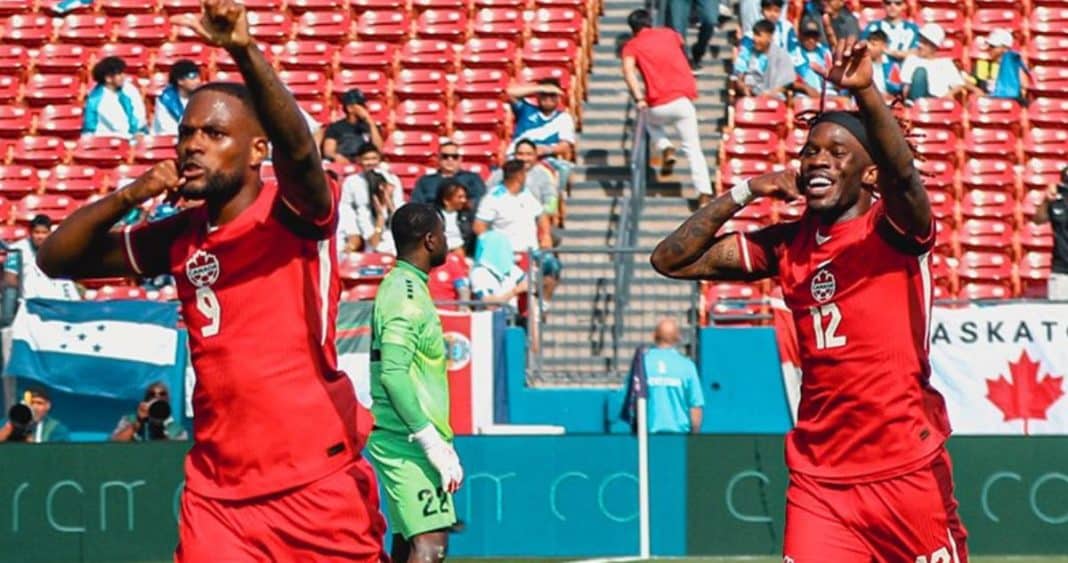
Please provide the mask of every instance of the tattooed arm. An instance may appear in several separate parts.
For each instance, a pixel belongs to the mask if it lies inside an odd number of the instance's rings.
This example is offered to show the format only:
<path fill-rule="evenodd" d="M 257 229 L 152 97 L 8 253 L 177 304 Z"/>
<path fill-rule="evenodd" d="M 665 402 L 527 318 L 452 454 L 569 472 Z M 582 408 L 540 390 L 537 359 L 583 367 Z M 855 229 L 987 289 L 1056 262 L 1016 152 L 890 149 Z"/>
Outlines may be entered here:
<path fill-rule="evenodd" d="M 776 272 L 772 260 L 747 260 L 744 243 L 735 233 L 717 234 L 723 225 L 743 208 L 730 193 L 725 193 L 697 211 L 677 229 L 657 245 L 651 257 L 651 264 L 657 272 L 664 276 L 679 279 L 754 280 L 768 277 Z M 750 201 L 757 197 L 774 197 L 788 202 L 800 198 L 797 186 L 796 172 L 790 170 L 762 175 L 749 181 Z"/>

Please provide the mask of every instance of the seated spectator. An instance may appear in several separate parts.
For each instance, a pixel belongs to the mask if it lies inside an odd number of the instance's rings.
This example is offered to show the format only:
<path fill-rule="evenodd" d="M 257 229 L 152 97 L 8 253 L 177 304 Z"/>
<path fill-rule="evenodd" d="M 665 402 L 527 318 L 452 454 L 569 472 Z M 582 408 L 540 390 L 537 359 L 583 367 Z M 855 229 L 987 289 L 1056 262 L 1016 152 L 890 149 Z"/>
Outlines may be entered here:
<path fill-rule="evenodd" d="M 830 68 L 832 61 L 832 53 L 829 47 L 820 41 L 820 29 L 810 20 L 805 20 L 801 32 L 801 43 L 799 51 L 803 63 L 798 70 L 798 80 L 795 88 L 804 95 L 817 98 L 822 95 L 824 86 L 824 79 L 812 69 L 814 64 L 824 69 Z M 837 94 L 832 87 L 826 94 L 833 96 Z"/>
<path fill-rule="evenodd" d="M 1034 215 L 1031 220 L 1035 224 L 1041 224 L 1050 223 L 1052 232 L 1051 265 L 1051 272 L 1048 281 L 1048 299 L 1053 300 L 1068 302 L 1068 166 L 1061 170 L 1059 184 L 1049 187 L 1042 203 L 1038 206 Z"/>
<path fill-rule="evenodd" d="M 49 393 L 44 387 L 31 387 L 26 390 L 23 404 L 29 408 L 30 412 L 26 424 L 16 420 L 7 420 L 0 428 L 0 442 L 6 441 L 36 443 L 63 442 L 70 442 L 70 432 L 64 424 L 54 417 L 50 416 L 52 404 Z"/>
<path fill-rule="evenodd" d="M 151 131 L 152 135 L 178 135 L 178 126 L 189 98 L 193 91 L 200 86 L 201 82 L 200 70 L 196 63 L 189 60 L 183 59 L 176 62 L 172 67 L 169 74 L 168 85 L 157 98 L 154 109 L 154 117 Z"/>
<path fill-rule="evenodd" d="M 40 298 L 70 300 L 80 300 L 81 298 L 77 285 L 73 281 L 66 279 L 50 278 L 37 265 L 36 255 L 39 248 L 52 232 L 52 221 L 47 215 L 39 214 L 31 220 L 29 237 L 17 241 L 9 245 L 4 264 L 4 283 L 6 288 L 16 288 L 20 299 Z M 4 312 L 11 311 L 12 316 L 17 307 L 14 303 L 8 304 L 9 294 L 5 290 Z"/>
<path fill-rule="evenodd" d="M 869 40 L 874 31 L 882 31 L 886 38 L 886 55 L 900 63 L 909 55 L 914 53 L 918 46 L 920 34 L 919 26 L 905 17 L 906 7 L 905 0 L 884 0 L 885 17 L 880 20 L 874 20 L 867 25 L 861 34 L 861 38 Z"/>
<path fill-rule="evenodd" d="M 570 173 L 574 166 L 573 160 L 576 148 L 577 140 L 574 121 L 570 113 L 560 108 L 560 101 L 564 93 L 558 80 L 554 78 L 541 79 L 536 85 L 519 85 L 508 88 L 507 93 L 510 98 L 515 122 L 512 143 L 506 153 L 512 155 L 519 140 L 529 139 L 536 145 L 539 157 L 543 158 L 557 172 L 559 189 L 564 192 L 568 184 Z M 537 94 L 537 106 L 531 103 L 524 98 Z"/>
<path fill-rule="evenodd" d="M 172 440 L 182 440 L 187 439 L 187 433 L 177 421 L 171 415 L 169 390 L 163 382 L 154 382 L 146 389 L 143 400 L 139 404 L 136 412 L 123 416 L 111 436 L 111 440 L 124 442 L 137 441 Z"/>
<path fill-rule="evenodd" d="M 404 205 L 404 193 L 400 180 L 388 170 L 377 147 L 367 142 L 356 154 L 363 171 L 347 177 L 343 183 L 339 206 L 339 218 L 338 233 L 347 252 L 376 252 L 395 254 L 395 248 L 388 222 L 395 211 Z"/>
<path fill-rule="evenodd" d="M 531 193 L 542 204 L 545 214 L 549 216 L 550 222 L 555 224 L 558 219 L 558 183 L 554 175 L 555 171 L 538 159 L 537 148 L 531 140 L 523 139 L 516 143 L 514 154 L 515 158 L 524 163 L 525 179 L 523 188 Z M 499 168 L 491 173 L 489 180 L 491 187 L 503 183 L 503 170 Z"/>
<path fill-rule="evenodd" d="M 885 95 L 898 96 L 902 91 L 900 64 L 886 53 L 887 35 L 881 30 L 874 30 L 867 36 L 868 53 L 871 58 L 873 67 L 873 80 L 877 89 Z"/>
<path fill-rule="evenodd" d="M 459 148 L 453 141 L 444 141 L 439 147 L 438 171 L 420 177 L 416 182 L 411 197 L 411 203 L 432 203 L 438 200 L 440 186 L 450 180 L 455 180 L 466 188 L 470 206 L 475 210 L 486 190 L 485 184 L 479 175 L 461 168 L 461 157 Z"/>
<path fill-rule="evenodd" d="M 798 36 L 790 20 L 783 17 L 784 7 L 784 0 L 761 0 L 761 10 L 763 19 L 773 23 L 775 30 L 773 34 L 773 43 L 795 58 L 800 47 Z M 750 29 L 742 39 L 741 44 L 752 41 L 752 29 Z"/>
<path fill-rule="evenodd" d="M 1013 99 L 1022 102 L 1026 102 L 1026 89 L 1030 79 L 1030 71 L 1017 51 L 1012 49 L 1014 40 L 1012 33 L 1008 30 L 1000 29 L 991 32 L 985 41 L 990 59 L 977 59 L 974 64 L 975 70 L 973 76 L 982 92 L 994 98 Z"/>
<path fill-rule="evenodd" d="M 455 178 L 451 178 L 444 181 L 437 193 L 436 205 L 444 220 L 447 245 L 450 252 L 458 253 L 463 256 L 473 256 L 475 245 L 475 237 L 473 229 L 474 214 L 469 203 L 467 188 Z"/>
<path fill-rule="evenodd" d="M 775 25 L 767 20 L 761 20 L 754 25 L 751 44 L 740 46 L 738 55 L 735 61 L 732 77 L 736 93 L 741 96 L 782 96 L 790 87 L 797 77 L 794 65 L 787 52 L 775 45 L 773 41 Z"/>
<path fill-rule="evenodd" d="M 901 80 L 903 84 L 903 94 L 906 100 L 913 100 L 930 97 L 953 97 L 966 89 L 966 84 L 961 75 L 960 71 L 952 59 L 938 55 L 938 51 L 945 39 L 945 34 L 941 26 L 936 23 L 928 23 L 921 28 L 919 45 L 916 53 L 907 57 L 901 69 Z"/>
<path fill-rule="evenodd" d="M 378 148 L 383 147 L 383 140 L 372 116 L 366 106 L 366 100 L 360 89 L 350 89 L 343 94 L 342 99 L 345 114 L 344 118 L 329 125 L 323 135 L 322 154 L 324 159 L 346 164 L 356 162 L 360 148 L 369 143 Z"/>
<path fill-rule="evenodd" d="M 506 235 L 499 231 L 492 230 L 479 235 L 475 257 L 475 264 L 470 273 L 471 292 L 474 299 L 493 304 L 506 304 L 518 310 L 518 297 L 528 291 L 528 283 L 524 272 L 516 263 L 512 244 Z"/>
<path fill-rule="evenodd" d="M 110 56 L 102 59 L 93 66 L 92 75 L 96 85 L 88 94 L 84 111 L 82 134 L 91 135 L 113 136 L 129 139 L 142 136 L 147 130 L 146 112 L 141 93 L 132 82 L 126 80 L 126 64 L 120 57 Z"/>
<path fill-rule="evenodd" d="M 546 299 L 551 299 L 561 271 L 561 265 L 557 257 L 549 252 L 552 247 L 550 223 L 542 205 L 524 186 L 525 178 L 525 165 L 520 160 L 510 160 L 503 167 L 502 183 L 493 187 L 479 205 L 474 226 L 474 233 L 481 235 L 491 229 L 501 232 L 507 237 L 516 251 L 530 252 L 533 259 L 540 260 L 544 283 Z"/>
<path fill-rule="evenodd" d="M 856 38 L 860 36 L 860 28 L 858 19 L 845 5 L 845 0 L 814 0 L 806 3 L 801 22 L 803 26 L 806 20 L 815 21 L 821 30 L 821 42 L 828 45 L 832 43 L 823 26 L 823 15 L 830 16 L 832 29 L 835 39 Z"/>
<path fill-rule="evenodd" d="M 680 339 L 678 323 L 672 319 L 663 319 L 656 325 L 653 348 L 640 347 L 636 352 L 628 382 L 643 378 L 647 386 L 647 429 L 649 433 L 700 433 L 703 416 L 704 397 L 696 366 L 692 360 L 677 350 Z M 634 415 L 634 387 L 630 386 L 623 414 L 624 419 L 631 423 L 633 429 L 638 421 Z"/>

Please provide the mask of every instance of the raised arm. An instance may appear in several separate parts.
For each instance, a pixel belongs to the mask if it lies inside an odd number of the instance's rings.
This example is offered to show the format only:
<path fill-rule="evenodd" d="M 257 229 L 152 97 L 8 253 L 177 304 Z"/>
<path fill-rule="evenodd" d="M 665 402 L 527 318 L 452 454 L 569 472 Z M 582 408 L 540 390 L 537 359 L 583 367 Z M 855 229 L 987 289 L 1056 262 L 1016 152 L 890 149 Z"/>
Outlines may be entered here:
<path fill-rule="evenodd" d="M 866 42 L 846 38 L 836 43 L 831 69 L 822 69 L 818 65 L 813 68 L 832 83 L 851 92 L 862 115 L 871 144 L 872 157 L 878 169 L 878 185 L 884 199 L 888 218 L 901 233 L 921 240 L 928 236 L 932 227 L 932 212 L 927 193 L 918 170 L 914 164 L 915 157 L 896 118 L 873 83 L 873 69 Z"/>
<path fill-rule="evenodd" d="M 509 86 L 506 91 L 507 95 L 513 100 L 520 100 L 539 93 L 555 94 L 562 95 L 562 90 L 551 85 L 527 84 Z"/>
<path fill-rule="evenodd" d="M 232 0 L 202 0 L 202 13 L 199 17 L 194 15 L 175 16 L 175 23 L 192 29 L 207 43 L 226 49 L 236 63 L 251 95 L 259 119 L 273 147 L 272 158 L 282 195 L 287 204 L 307 220 L 318 223 L 328 219 L 334 214 L 333 199 L 314 138 L 295 100 L 252 39 L 244 6 Z"/>
<path fill-rule="evenodd" d="M 123 277 L 138 275 L 155 275 L 166 273 L 168 269 L 167 255 L 172 236 L 164 227 L 157 225 L 141 232 L 135 242 L 129 231 L 116 232 L 110 229 L 132 209 L 163 193 L 176 191 L 184 183 L 173 160 L 157 164 L 129 185 L 95 202 L 80 208 L 61 223 L 55 232 L 50 235 L 41 246 L 37 254 L 37 264 L 49 277 L 64 278 Z M 140 263 L 134 264 L 127 258 L 136 244 Z"/>
<path fill-rule="evenodd" d="M 622 62 L 622 69 L 624 80 L 634 101 L 637 108 L 642 109 L 647 107 L 638 78 L 638 70 L 635 56 L 624 56 Z"/>
<path fill-rule="evenodd" d="M 796 172 L 788 170 L 763 175 L 736 186 L 697 211 L 678 228 L 655 247 L 650 260 L 653 267 L 660 275 L 680 279 L 753 280 L 768 277 L 774 273 L 773 267 L 754 268 L 752 262 L 747 263 L 739 240 L 731 233 L 717 234 L 724 224 L 745 206 L 756 198 L 764 196 L 790 201 L 800 198 Z"/>

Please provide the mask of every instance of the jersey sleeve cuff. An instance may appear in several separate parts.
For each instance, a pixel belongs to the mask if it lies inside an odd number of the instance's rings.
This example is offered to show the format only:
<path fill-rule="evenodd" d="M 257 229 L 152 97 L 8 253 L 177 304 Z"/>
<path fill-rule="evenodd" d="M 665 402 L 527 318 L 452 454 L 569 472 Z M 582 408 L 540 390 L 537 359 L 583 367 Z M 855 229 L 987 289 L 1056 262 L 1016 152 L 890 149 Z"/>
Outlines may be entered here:
<path fill-rule="evenodd" d="M 136 256 L 136 253 L 133 246 L 132 226 L 127 226 L 122 230 L 124 253 L 127 263 L 134 272 L 139 275 L 144 275 L 144 272 Z"/>

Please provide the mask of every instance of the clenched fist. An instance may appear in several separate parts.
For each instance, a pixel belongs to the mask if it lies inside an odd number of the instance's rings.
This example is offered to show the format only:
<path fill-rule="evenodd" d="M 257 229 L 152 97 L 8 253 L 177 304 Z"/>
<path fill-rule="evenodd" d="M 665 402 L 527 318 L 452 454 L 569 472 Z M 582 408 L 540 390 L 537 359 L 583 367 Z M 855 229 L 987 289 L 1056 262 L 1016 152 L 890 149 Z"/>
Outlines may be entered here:
<path fill-rule="evenodd" d="M 199 16 L 191 14 L 175 16 L 171 19 L 172 23 L 192 30 L 209 44 L 227 49 L 240 49 L 249 46 L 252 42 L 245 7 L 234 0 L 202 0 L 202 12 Z"/>
<path fill-rule="evenodd" d="M 168 160 L 157 163 L 121 191 L 120 196 L 124 198 L 129 205 L 138 205 L 165 193 L 175 194 L 185 182 L 185 178 L 180 175 L 174 160 Z"/>
<path fill-rule="evenodd" d="M 771 197 L 787 202 L 798 200 L 802 197 L 798 184 L 798 173 L 790 168 L 782 171 L 767 173 L 749 180 L 749 188 L 754 197 Z"/>

